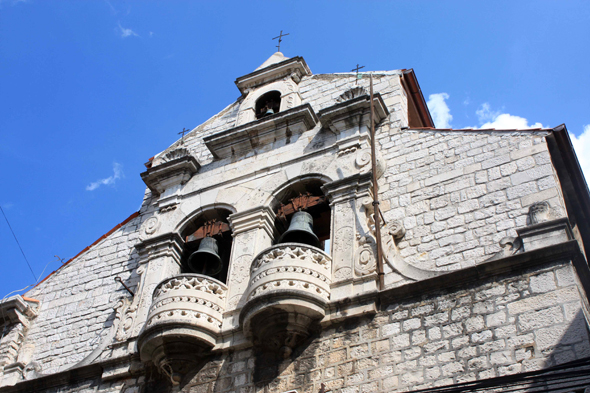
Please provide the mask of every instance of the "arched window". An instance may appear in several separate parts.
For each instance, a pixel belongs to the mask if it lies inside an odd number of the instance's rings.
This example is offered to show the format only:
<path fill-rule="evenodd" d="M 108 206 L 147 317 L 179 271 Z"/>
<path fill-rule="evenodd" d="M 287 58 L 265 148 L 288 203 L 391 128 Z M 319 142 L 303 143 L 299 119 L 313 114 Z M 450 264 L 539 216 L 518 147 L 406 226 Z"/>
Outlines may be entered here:
<path fill-rule="evenodd" d="M 232 243 L 232 236 L 230 227 L 228 223 L 228 217 L 232 212 L 225 209 L 206 210 L 194 219 L 185 229 L 181 234 L 185 240 L 185 247 L 181 262 L 184 273 L 192 273 L 208 275 L 224 283 L 226 283 Z"/>
<path fill-rule="evenodd" d="M 261 96 L 256 102 L 255 110 L 256 112 L 256 118 L 259 119 L 279 112 L 280 108 L 281 97 L 281 93 L 278 91 L 271 91 Z"/>
<path fill-rule="evenodd" d="M 313 233 L 318 241 L 315 245 L 329 253 L 327 249 L 329 245 L 331 216 L 329 204 L 321 189 L 323 183 L 316 179 L 307 179 L 294 184 L 289 187 L 276 196 L 277 204 L 275 209 L 276 213 L 275 227 L 281 235 L 275 241 L 275 243 L 290 241 L 285 237 L 287 232 L 294 229 L 293 225 L 300 225 L 302 221 L 297 224 L 293 223 L 293 218 L 297 212 L 302 211 L 308 213 L 313 221 L 312 228 Z M 309 244 L 304 239 L 302 242 Z"/>

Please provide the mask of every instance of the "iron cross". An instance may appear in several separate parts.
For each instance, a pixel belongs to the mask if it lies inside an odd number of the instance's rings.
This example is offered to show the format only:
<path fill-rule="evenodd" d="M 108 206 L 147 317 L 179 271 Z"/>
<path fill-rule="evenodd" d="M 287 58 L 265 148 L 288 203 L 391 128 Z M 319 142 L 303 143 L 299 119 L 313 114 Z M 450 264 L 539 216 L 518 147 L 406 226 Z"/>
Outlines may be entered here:
<path fill-rule="evenodd" d="M 360 66 L 360 68 L 358 62 L 356 68 L 351 70 L 351 72 L 355 72 L 356 70 L 356 77 L 355 84 L 358 84 L 359 74 L 359 70 L 365 67 L 366 66 Z"/>
<path fill-rule="evenodd" d="M 278 38 L 278 45 L 275 47 L 279 48 L 277 50 L 277 52 L 280 52 L 280 46 L 282 41 L 282 37 L 285 36 L 289 35 L 289 33 L 285 34 L 284 35 L 282 29 L 279 36 L 273 38 L 272 40 L 274 40 Z"/>
<path fill-rule="evenodd" d="M 181 141 L 181 143 L 184 143 L 184 137 L 185 133 L 189 132 L 191 130 L 183 128 L 183 130 L 177 134 L 182 134 Z"/>

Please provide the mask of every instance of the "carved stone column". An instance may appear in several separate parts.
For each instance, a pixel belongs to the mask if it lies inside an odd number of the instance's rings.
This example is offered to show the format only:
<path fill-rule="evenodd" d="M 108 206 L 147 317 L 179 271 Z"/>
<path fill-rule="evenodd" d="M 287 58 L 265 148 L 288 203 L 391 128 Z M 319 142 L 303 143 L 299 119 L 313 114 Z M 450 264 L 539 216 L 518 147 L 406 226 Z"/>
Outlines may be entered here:
<path fill-rule="evenodd" d="M 372 272 L 369 264 L 374 263 L 373 239 L 369 233 L 364 205 L 371 200 L 371 172 L 355 175 L 326 184 L 321 188 L 329 198 L 332 211 L 332 219 L 331 226 L 332 230 L 331 251 L 333 265 L 332 276 L 332 300 L 348 297 L 354 295 L 354 279 Z"/>
<path fill-rule="evenodd" d="M 37 316 L 38 305 L 38 301 L 24 298 L 19 295 L 16 295 L 7 299 L 0 303 L 0 339 L 0 387 L 13 385 L 22 380 L 23 374 L 26 364 L 23 363 L 23 356 L 19 356 L 21 351 L 23 340 L 32 319 Z"/>
<path fill-rule="evenodd" d="M 139 243 L 135 246 L 139 254 L 139 263 L 138 274 L 141 275 L 140 282 L 131 305 L 124 314 L 122 324 L 126 329 L 116 336 L 118 340 L 122 341 L 130 337 L 136 337 L 141 331 L 146 321 L 148 312 L 152 302 L 153 292 L 157 285 L 167 278 L 180 274 L 181 270 L 181 258 L 183 247 L 183 239 L 176 233 L 170 233 L 147 239 Z"/>
<path fill-rule="evenodd" d="M 245 301 L 245 293 L 250 276 L 250 268 L 253 260 L 256 255 L 263 250 L 271 246 L 275 235 L 274 220 L 275 222 L 275 214 L 268 206 L 263 206 L 241 212 L 235 213 L 229 216 L 229 220 L 234 237 L 227 282 L 229 291 L 226 311 L 234 310 L 242 306 Z M 238 320 L 231 324 L 237 326 Z"/>

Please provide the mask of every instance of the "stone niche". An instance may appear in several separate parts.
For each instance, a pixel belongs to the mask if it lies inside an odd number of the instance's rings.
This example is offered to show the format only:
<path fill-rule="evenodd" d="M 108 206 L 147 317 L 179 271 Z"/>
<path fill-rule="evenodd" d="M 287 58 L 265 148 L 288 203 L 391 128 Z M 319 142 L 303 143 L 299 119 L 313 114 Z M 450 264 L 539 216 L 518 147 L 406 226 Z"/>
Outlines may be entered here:
<path fill-rule="evenodd" d="M 240 314 L 240 320 L 245 336 L 253 340 L 254 345 L 271 352 L 279 353 L 286 359 L 297 345 L 310 334 L 315 324 L 323 318 L 330 298 L 331 268 L 331 257 L 318 248 L 298 243 L 285 243 L 272 246 L 263 251 L 255 257 L 250 270 L 250 279 L 247 291 L 247 301 Z"/>
<path fill-rule="evenodd" d="M 162 281 L 156 288 L 153 295 L 153 302 L 148 314 L 146 326 L 138 341 L 138 346 L 142 361 L 152 361 L 162 373 L 168 376 L 173 384 L 178 384 L 184 374 L 197 366 L 202 357 L 208 355 L 215 344 L 221 331 L 222 317 L 225 307 L 227 288 L 223 283 L 210 277 L 198 274 L 181 274 Z"/>

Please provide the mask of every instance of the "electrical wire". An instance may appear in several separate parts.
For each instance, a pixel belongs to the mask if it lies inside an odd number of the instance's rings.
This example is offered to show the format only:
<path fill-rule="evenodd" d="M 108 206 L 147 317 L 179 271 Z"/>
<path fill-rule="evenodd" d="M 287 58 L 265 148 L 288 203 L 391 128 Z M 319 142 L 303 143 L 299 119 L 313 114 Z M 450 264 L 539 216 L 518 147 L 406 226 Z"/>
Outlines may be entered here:
<path fill-rule="evenodd" d="M 36 282 L 37 278 L 33 271 L 33 270 L 21 246 L 10 224 L 8 219 L 3 210 L 1 206 L 0 207 L 0 211 L 1 211 L 16 242 L 28 266 Z"/>

